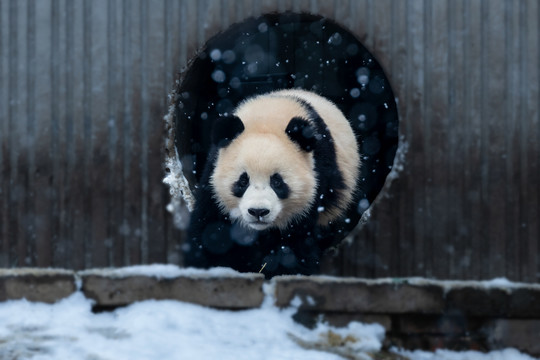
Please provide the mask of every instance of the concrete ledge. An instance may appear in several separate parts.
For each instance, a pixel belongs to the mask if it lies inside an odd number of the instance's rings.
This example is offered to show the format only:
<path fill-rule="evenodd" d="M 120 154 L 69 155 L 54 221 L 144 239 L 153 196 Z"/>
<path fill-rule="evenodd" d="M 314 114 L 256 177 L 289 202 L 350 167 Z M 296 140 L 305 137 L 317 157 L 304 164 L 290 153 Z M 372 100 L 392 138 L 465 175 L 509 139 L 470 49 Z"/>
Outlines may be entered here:
<path fill-rule="evenodd" d="M 488 339 L 490 348 L 501 348 L 514 347 L 540 357 L 540 320 L 526 320 L 504 319 L 499 319 L 494 321 L 484 330 L 488 334 Z"/>
<path fill-rule="evenodd" d="M 423 314 L 441 314 L 445 308 L 444 289 L 440 286 L 429 284 L 414 285 L 404 281 L 380 280 L 381 281 L 347 278 L 284 276 L 275 278 L 276 290 L 276 305 L 280 307 L 288 307 L 294 298 L 299 297 L 303 302 L 303 308 L 312 310 L 329 311 L 393 314 L 418 313 Z"/>
<path fill-rule="evenodd" d="M 47 269 L 19 268 L 17 269 L 0 269 L 0 301 L 12 300 L 25 298 L 29 301 L 38 301 L 48 303 L 53 303 L 71 295 L 76 291 L 75 273 L 72 271 L 56 269 Z"/>
<path fill-rule="evenodd" d="M 253 308 L 261 305 L 264 297 L 262 290 L 264 279 L 263 275 L 257 274 L 223 274 L 217 275 L 210 272 L 200 272 L 196 274 L 186 274 L 163 278 L 136 274 L 123 274 L 114 269 L 85 271 L 80 273 L 82 280 L 82 290 L 86 297 L 93 299 L 99 306 L 122 306 L 138 301 L 153 299 L 158 300 L 170 299 L 188 302 L 216 308 L 237 309 Z"/>
<path fill-rule="evenodd" d="M 509 317 L 524 318 L 535 317 L 540 318 L 540 289 L 536 287 L 527 287 L 512 289 L 503 289 L 497 288 L 489 289 L 485 289 L 474 287 L 463 287 L 449 290 L 447 297 L 447 308 L 454 310 L 458 310 L 467 315 L 493 317 Z"/>
<path fill-rule="evenodd" d="M 399 333 L 410 335 L 420 335 L 424 334 L 437 335 L 456 336 L 462 334 L 470 334 L 477 333 L 482 330 L 484 322 L 478 318 L 466 318 L 468 317 L 449 314 L 420 316 L 413 314 L 409 315 L 404 315 L 395 319 L 394 328 Z"/>

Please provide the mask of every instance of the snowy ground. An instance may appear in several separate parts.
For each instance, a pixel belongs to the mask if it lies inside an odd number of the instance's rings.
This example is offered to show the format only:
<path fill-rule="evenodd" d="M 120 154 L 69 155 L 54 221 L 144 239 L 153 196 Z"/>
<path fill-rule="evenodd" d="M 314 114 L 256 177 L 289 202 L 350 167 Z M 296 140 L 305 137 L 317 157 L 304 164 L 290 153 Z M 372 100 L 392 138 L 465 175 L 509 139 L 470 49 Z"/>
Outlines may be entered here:
<path fill-rule="evenodd" d="M 79 292 L 71 296 L 53 305 L 18 300 L 0 303 L 0 359 L 5 360 L 68 360 L 135 360 L 218 359 L 222 360 L 261 359 L 321 360 L 345 359 L 338 354 L 347 355 L 352 359 L 369 359 L 369 353 L 375 353 L 380 349 L 384 334 L 382 326 L 353 323 L 346 329 L 337 329 L 321 324 L 314 330 L 309 330 L 290 320 L 295 308 L 281 310 L 273 306 L 273 301 L 269 295 L 261 308 L 242 311 L 222 311 L 176 301 L 145 301 L 111 312 L 95 314 L 91 312 L 92 303 Z M 417 360 L 445 359 L 452 360 L 528 360 L 533 359 L 512 349 L 485 354 L 470 352 L 459 353 L 447 351 L 440 351 L 436 353 L 420 352 L 401 352 L 406 358 Z"/>

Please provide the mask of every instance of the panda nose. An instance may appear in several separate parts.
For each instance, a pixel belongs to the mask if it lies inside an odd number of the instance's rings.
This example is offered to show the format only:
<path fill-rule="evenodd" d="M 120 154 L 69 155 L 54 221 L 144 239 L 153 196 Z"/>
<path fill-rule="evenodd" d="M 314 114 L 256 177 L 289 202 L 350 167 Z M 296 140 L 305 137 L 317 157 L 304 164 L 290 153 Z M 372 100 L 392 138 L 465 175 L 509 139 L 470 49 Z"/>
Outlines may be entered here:
<path fill-rule="evenodd" d="M 265 216 L 269 214 L 271 212 L 267 209 L 261 208 L 249 208 L 248 211 L 249 214 L 256 218 L 260 218 Z"/>

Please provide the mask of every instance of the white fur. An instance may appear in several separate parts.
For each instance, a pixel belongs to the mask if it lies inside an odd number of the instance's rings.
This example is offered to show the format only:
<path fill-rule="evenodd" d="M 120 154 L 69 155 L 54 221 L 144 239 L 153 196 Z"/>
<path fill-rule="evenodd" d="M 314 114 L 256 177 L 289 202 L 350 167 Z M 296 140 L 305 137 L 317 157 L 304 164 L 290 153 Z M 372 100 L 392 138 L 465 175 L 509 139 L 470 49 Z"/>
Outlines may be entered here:
<path fill-rule="evenodd" d="M 272 225 L 282 210 L 282 204 L 275 193 L 266 181 L 251 185 L 240 200 L 239 207 L 242 217 L 242 221 L 250 227 L 256 230 L 264 230 Z M 270 211 L 268 215 L 255 217 L 249 213 L 249 209 L 254 209 L 262 208 Z"/>

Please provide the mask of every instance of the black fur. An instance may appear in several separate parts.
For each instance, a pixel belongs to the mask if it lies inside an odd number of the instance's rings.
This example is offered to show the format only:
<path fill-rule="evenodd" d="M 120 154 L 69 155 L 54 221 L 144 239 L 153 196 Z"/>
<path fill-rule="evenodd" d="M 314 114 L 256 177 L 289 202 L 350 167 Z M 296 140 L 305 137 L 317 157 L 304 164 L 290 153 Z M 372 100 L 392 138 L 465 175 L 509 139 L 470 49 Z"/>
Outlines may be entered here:
<path fill-rule="evenodd" d="M 234 115 L 223 117 L 218 118 L 214 123 L 212 130 L 211 138 L 212 144 L 218 147 L 225 147 L 229 145 L 234 139 L 244 131 L 244 126 L 242 122 L 238 117 Z"/>
<path fill-rule="evenodd" d="M 323 120 L 311 105 L 300 98 L 295 98 L 307 111 L 315 131 L 316 143 L 314 150 L 315 167 L 315 171 L 318 176 L 318 189 L 316 202 L 316 208 L 324 208 L 329 207 L 338 203 L 337 190 L 343 190 L 346 186 L 342 175 L 337 165 L 337 158 L 333 139 L 326 124 Z"/>
<path fill-rule="evenodd" d="M 335 150 L 332 138 L 324 122 L 313 108 L 307 102 L 297 99 L 309 114 L 309 120 L 294 117 L 286 130 L 289 137 L 305 151 L 313 151 L 318 184 L 316 201 L 305 217 L 290 224 L 288 228 L 282 231 L 275 229 L 261 231 L 249 230 L 231 221 L 227 215 L 222 214 L 215 201 L 214 193 L 209 181 L 214 170 L 219 148 L 226 146 L 245 129 L 238 117 L 233 117 L 232 121 L 217 121 L 212 137 L 214 146 L 210 152 L 200 183 L 200 187 L 195 191 L 196 207 L 192 213 L 187 243 L 184 249 L 185 265 L 205 268 L 217 266 L 227 266 L 243 272 L 258 272 L 264 267 L 262 271 L 267 278 L 282 274 L 313 274 L 319 271 L 320 257 L 329 244 L 324 228 L 317 226 L 319 208 L 337 204 L 337 190 L 345 188 L 343 178 L 337 167 Z M 270 180 L 274 190 L 280 198 L 288 197 L 290 189 L 274 174 Z M 246 179 L 240 180 L 230 190 L 236 195 L 241 193 Z"/>
<path fill-rule="evenodd" d="M 316 143 L 316 132 L 315 130 L 308 120 L 298 117 L 293 117 L 290 121 L 285 131 L 291 140 L 301 147 L 301 149 L 308 152 L 312 151 L 315 147 Z"/>
<path fill-rule="evenodd" d="M 232 191 L 233 195 L 240 198 L 242 197 L 249 186 L 249 178 L 248 174 L 245 172 L 243 173 L 242 173 L 238 180 L 233 184 Z"/>
<path fill-rule="evenodd" d="M 283 180 L 282 176 L 280 174 L 276 173 L 271 176 L 270 181 L 270 185 L 278 197 L 278 198 L 282 199 L 286 199 L 289 197 L 290 191 L 289 187 L 288 186 Z"/>

